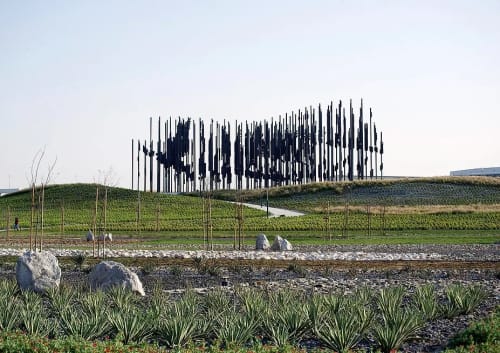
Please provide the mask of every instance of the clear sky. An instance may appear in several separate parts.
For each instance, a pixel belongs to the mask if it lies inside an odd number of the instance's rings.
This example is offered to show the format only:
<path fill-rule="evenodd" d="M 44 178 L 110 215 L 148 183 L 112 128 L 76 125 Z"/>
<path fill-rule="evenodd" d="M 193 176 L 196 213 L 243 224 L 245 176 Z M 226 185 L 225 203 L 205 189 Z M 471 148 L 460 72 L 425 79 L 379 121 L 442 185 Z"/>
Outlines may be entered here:
<path fill-rule="evenodd" d="M 37 151 L 45 146 L 46 155 L 41 172 L 57 157 L 54 183 L 91 182 L 97 178 L 100 170 L 114 169 L 121 186 L 130 186 L 130 138 L 148 138 L 149 117 L 173 116 L 247 120 L 264 119 L 311 105 L 351 98 L 357 103 L 362 96 L 366 107 L 372 107 L 377 126 L 384 134 L 385 145 L 384 166 L 386 175 L 428 176 L 447 175 L 450 170 L 480 167 L 500 166 L 500 1 L 438 1 L 336 1 L 105 1 L 20 1 L 0 0 L 0 187 L 26 187 L 32 159 Z"/>

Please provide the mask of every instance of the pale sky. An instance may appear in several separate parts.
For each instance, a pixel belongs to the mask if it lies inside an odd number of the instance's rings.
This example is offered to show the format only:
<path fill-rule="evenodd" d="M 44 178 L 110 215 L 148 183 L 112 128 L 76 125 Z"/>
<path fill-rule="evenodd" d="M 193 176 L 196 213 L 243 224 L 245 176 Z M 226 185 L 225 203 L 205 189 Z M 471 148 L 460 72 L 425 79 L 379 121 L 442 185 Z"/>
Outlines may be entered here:
<path fill-rule="evenodd" d="M 149 118 L 176 116 L 211 119 L 260 120 L 320 103 L 365 99 L 365 107 L 372 107 L 378 130 L 384 131 L 384 175 L 417 176 L 449 175 L 450 170 L 500 166 L 500 1 L 418 1 L 124 1 L 20 1 L 0 0 L 0 187 L 26 187 L 32 159 L 36 152 L 45 146 L 46 156 L 41 172 L 57 157 L 54 183 L 93 182 L 102 170 L 114 169 L 121 186 L 130 187 L 130 142 L 132 138 L 147 139 Z"/>

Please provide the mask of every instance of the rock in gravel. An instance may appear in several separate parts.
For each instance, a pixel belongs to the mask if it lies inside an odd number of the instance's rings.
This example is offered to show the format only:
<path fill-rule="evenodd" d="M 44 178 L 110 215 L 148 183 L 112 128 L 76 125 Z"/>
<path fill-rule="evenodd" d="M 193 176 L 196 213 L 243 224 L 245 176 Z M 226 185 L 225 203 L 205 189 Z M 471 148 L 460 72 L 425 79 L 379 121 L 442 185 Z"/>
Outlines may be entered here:
<path fill-rule="evenodd" d="M 278 235 L 277 235 L 274 240 L 272 247 L 271 245 L 271 250 L 276 251 L 290 251 L 292 250 L 292 246 L 290 242 L 287 240 Z"/>
<path fill-rule="evenodd" d="M 61 270 L 58 264 L 57 258 L 51 253 L 46 251 L 38 252 L 28 251 L 19 257 L 16 264 L 16 279 L 19 286 L 22 290 L 30 290 L 41 293 L 45 292 L 50 289 L 59 287 L 61 276 Z"/>
<path fill-rule="evenodd" d="M 96 289 L 100 289 L 105 291 L 115 286 L 121 286 L 141 295 L 141 296 L 145 296 L 145 292 L 142 283 L 136 274 L 122 264 L 114 261 L 102 261 L 93 268 L 89 276 L 90 284 L 91 288 Z"/>
<path fill-rule="evenodd" d="M 111 242 L 112 240 L 112 233 L 105 233 L 107 234 L 102 234 L 99 236 L 99 240 L 102 241 L 107 241 Z"/>
<path fill-rule="evenodd" d="M 258 234 L 256 240 L 256 245 L 255 249 L 258 250 L 267 250 L 270 248 L 270 244 L 265 234 L 261 233 L 262 234 Z"/>

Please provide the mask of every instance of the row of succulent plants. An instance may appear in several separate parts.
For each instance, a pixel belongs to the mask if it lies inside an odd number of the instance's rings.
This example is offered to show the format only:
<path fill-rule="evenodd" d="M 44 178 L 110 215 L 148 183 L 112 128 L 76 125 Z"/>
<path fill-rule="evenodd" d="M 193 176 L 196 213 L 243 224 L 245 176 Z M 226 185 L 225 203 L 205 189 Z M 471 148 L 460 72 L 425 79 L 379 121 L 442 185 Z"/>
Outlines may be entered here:
<path fill-rule="evenodd" d="M 22 330 L 30 335 L 39 335 L 53 338 L 76 337 L 88 340 L 112 338 L 127 344 L 132 343 L 151 342 L 174 350 L 190 344 L 216 345 L 222 348 L 246 347 L 254 345 L 269 344 L 280 347 L 311 342 L 317 346 L 329 348 L 336 352 L 342 353 L 357 348 L 374 345 L 384 352 L 393 352 L 415 336 L 428 322 L 444 317 L 448 318 L 469 313 L 488 295 L 481 286 L 450 285 L 440 295 L 432 285 L 420 286 L 410 296 L 402 286 L 374 290 L 364 287 L 351 294 L 308 294 L 295 290 L 269 291 L 246 287 L 240 287 L 233 290 L 214 289 L 203 296 L 189 290 L 177 299 L 171 298 L 158 287 L 144 299 L 120 287 L 116 287 L 105 293 L 100 291 L 92 292 L 79 288 L 65 286 L 42 295 L 27 291 L 19 291 L 15 282 L 4 280 L 0 282 L 0 331 Z"/>

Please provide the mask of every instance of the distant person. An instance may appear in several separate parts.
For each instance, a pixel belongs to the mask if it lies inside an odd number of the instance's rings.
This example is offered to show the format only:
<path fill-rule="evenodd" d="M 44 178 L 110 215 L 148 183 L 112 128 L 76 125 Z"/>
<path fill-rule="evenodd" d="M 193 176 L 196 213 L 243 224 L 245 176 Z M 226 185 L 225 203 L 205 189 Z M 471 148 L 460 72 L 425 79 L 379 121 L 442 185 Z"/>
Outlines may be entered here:
<path fill-rule="evenodd" d="M 14 230 L 15 230 L 19 231 L 20 229 L 19 222 L 19 218 L 17 217 L 15 217 Z"/>

